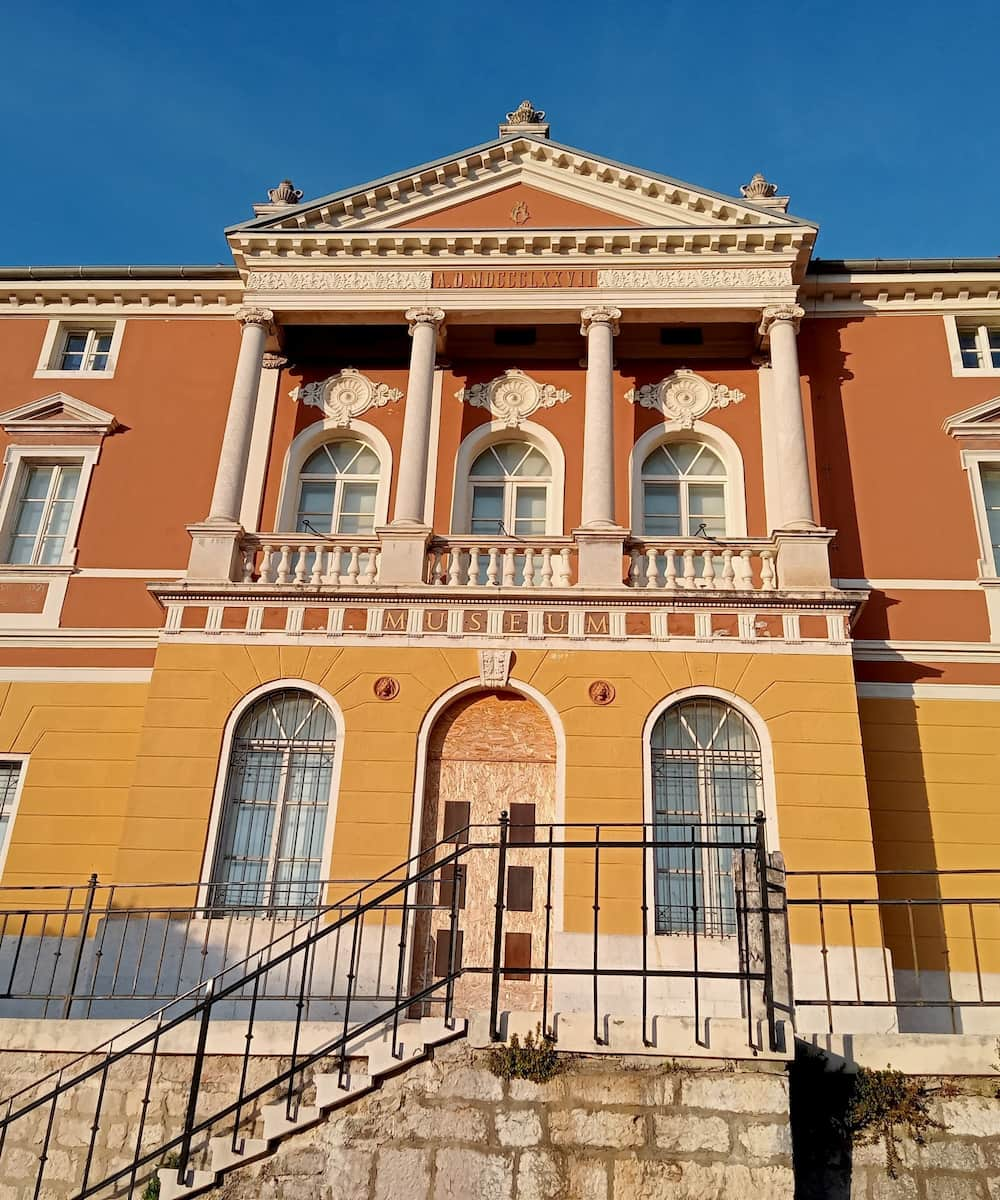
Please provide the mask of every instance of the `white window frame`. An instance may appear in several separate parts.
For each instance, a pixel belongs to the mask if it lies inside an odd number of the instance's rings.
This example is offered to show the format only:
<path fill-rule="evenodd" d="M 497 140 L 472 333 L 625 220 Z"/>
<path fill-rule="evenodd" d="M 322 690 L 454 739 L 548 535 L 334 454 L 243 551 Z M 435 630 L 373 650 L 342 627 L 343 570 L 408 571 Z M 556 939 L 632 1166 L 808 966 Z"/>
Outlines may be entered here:
<path fill-rule="evenodd" d="M 697 420 L 690 428 L 683 428 L 677 421 L 668 421 L 647 431 L 633 444 L 630 466 L 631 497 L 630 501 L 631 529 L 634 537 L 644 539 L 644 482 L 642 472 L 645 462 L 658 446 L 678 442 L 702 442 L 720 458 L 725 469 L 724 483 L 726 539 L 745 538 L 747 533 L 745 479 L 742 455 L 734 439 L 719 428 Z M 715 477 L 715 482 L 724 482 L 720 477 Z M 651 535 L 653 539 L 663 535 Z"/>
<path fill-rule="evenodd" d="M 381 463 L 377 451 L 363 438 L 347 436 L 339 439 L 331 439 L 321 444 L 316 450 L 341 442 L 354 442 L 371 451 L 379 462 L 379 469 L 373 474 L 362 474 L 352 475 L 338 470 L 330 463 L 330 474 L 312 476 L 310 478 L 333 482 L 333 506 L 331 514 L 331 529 L 329 534 L 319 534 L 320 537 L 340 538 L 346 540 L 353 538 L 367 539 L 375 536 L 374 532 L 380 523 L 378 519 L 377 508 L 379 485 L 381 481 Z M 373 511 L 373 527 L 370 533 L 343 533 L 338 528 L 343 512 L 344 491 L 346 486 L 360 483 L 375 485 L 375 505 Z M 301 498 L 302 488 L 305 478 L 303 465 L 299 472 L 296 488 L 296 526 L 302 509 Z M 303 536 L 308 536 L 309 531 L 304 531 Z"/>
<path fill-rule="evenodd" d="M 30 757 L 27 753 L 0 753 L 0 762 L 15 762 L 19 764 L 19 770 L 6 831 L 6 835 L 0 843 L 0 882 L 2 880 L 6 866 L 7 858 L 12 840 L 15 822 L 19 809 Z"/>
<path fill-rule="evenodd" d="M 730 509 L 728 476 L 710 476 L 698 474 L 686 474 L 651 476 L 645 475 L 645 465 L 659 448 L 683 443 L 679 440 L 672 442 L 662 442 L 647 455 L 640 469 L 642 521 L 642 537 L 646 539 L 699 536 L 695 533 L 685 533 L 684 529 L 692 525 L 689 497 L 690 486 L 721 486 L 723 502 L 723 521 L 726 527 L 722 535 L 709 534 L 710 537 L 719 537 L 723 540 L 729 536 L 728 517 Z M 650 486 L 676 486 L 678 490 L 678 520 L 682 531 L 676 535 L 651 533 L 646 528 L 646 488 Z M 709 452 L 718 459 L 718 455 L 703 441 L 692 439 L 692 443 Z"/>
<path fill-rule="evenodd" d="M 1000 311 L 988 315 L 972 315 L 960 318 L 951 314 L 944 317 L 946 335 L 953 376 L 965 378 L 1000 377 L 1000 367 L 967 367 L 963 364 L 961 348 L 959 340 L 959 327 L 968 328 L 973 326 L 977 327 L 977 344 L 981 353 L 989 357 L 989 350 L 984 330 L 991 329 L 1000 330 Z"/>
<path fill-rule="evenodd" d="M 509 536 L 524 541 L 532 538 L 549 536 L 550 520 L 549 516 L 552 504 L 552 468 L 550 462 L 548 474 L 541 476 L 520 476 L 504 474 L 499 461 L 496 475 L 472 476 L 471 469 L 480 456 L 473 463 L 467 478 L 468 493 L 466 499 L 466 509 L 469 515 L 469 536 L 486 538 Z M 525 536 L 515 533 L 516 521 L 517 493 L 523 488 L 543 488 L 545 495 L 545 532 Z M 486 533 L 472 533 L 471 528 L 475 487 L 500 488 L 502 492 L 502 509 L 501 522 L 504 529 Z M 525 447 L 525 457 L 532 451 L 542 454 L 541 450 L 531 442 L 512 436 L 508 442 L 498 441 L 492 443 L 480 453 L 486 453 L 496 446 L 513 443 Z"/>
<path fill-rule="evenodd" d="M 276 508 L 276 532 L 292 533 L 297 522 L 302 468 L 311 455 L 323 444 L 341 440 L 354 440 L 366 443 L 378 457 L 380 465 L 376 494 L 374 527 L 376 531 L 388 523 L 388 502 L 393 463 L 391 446 L 382 432 L 366 422 L 353 419 L 349 428 L 326 419 L 306 428 L 292 441 L 285 458 L 280 491 Z M 355 535 L 343 535 L 345 540 Z"/>
<path fill-rule="evenodd" d="M 61 464 L 79 466 L 80 476 L 73 508 L 66 532 L 61 559 L 58 563 L 33 565 L 0 562 L 0 574 L 6 579 L 11 573 L 32 577 L 62 573 L 75 565 L 78 549 L 77 543 L 82 515 L 93 469 L 99 458 L 101 446 L 54 446 L 38 447 L 14 445 L 7 447 L 4 457 L 4 470 L 0 486 L 0 557 L 5 557 L 12 534 L 23 483 L 29 467 Z"/>
<path fill-rule="evenodd" d="M 125 327 L 125 319 L 110 320 L 92 319 L 82 317 L 78 320 L 62 318 L 50 320 L 43 341 L 37 366 L 34 374 L 34 378 L 105 380 L 114 377 Z M 112 333 L 112 338 L 106 368 L 102 370 L 64 370 L 59 367 L 66 339 L 71 333 L 85 332 Z"/>
<path fill-rule="evenodd" d="M 470 538 L 471 510 L 471 467 L 480 455 L 491 446 L 504 442 L 523 442 L 532 446 L 545 456 L 550 468 L 546 509 L 546 529 L 544 537 L 563 536 L 565 475 L 565 459 L 561 444 L 552 432 L 532 422 L 522 421 L 516 428 L 499 421 L 491 421 L 470 432 L 462 442 L 456 455 L 453 483 L 452 509 L 450 537 Z"/>
<path fill-rule="evenodd" d="M 1000 451 L 982 451 L 962 450 L 961 461 L 968 478 L 980 556 L 978 562 L 978 583 L 984 590 L 990 629 L 990 640 L 994 643 L 1000 642 L 1000 579 L 994 558 L 981 472 L 984 465 L 996 466 L 1000 470 Z"/>

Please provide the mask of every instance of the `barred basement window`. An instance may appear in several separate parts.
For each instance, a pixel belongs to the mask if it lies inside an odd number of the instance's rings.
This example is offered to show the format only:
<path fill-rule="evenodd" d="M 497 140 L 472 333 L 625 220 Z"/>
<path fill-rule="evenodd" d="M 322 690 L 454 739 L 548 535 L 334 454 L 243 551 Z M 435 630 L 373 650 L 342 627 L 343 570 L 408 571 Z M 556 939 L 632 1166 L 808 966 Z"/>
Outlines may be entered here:
<path fill-rule="evenodd" d="M 335 722 L 329 708 L 317 697 L 300 689 L 282 689 L 259 698 L 242 716 L 235 731 L 228 765 L 221 832 L 209 901 L 212 907 L 236 908 L 286 917 L 305 915 L 319 904 L 322 866 L 336 742 Z"/>
<path fill-rule="evenodd" d="M 752 840 L 755 814 L 763 808 L 762 756 L 758 737 L 744 716 L 729 704 L 714 698 L 691 698 L 666 709 L 654 725 L 651 742 L 653 821 L 655 838 L 683 844 L 660 847 L 654 850 L 655 927 L 657 934 L 696 932 L 719 936 L 736 934 L 735 890 L 732 875 L 732 843 Z"/>

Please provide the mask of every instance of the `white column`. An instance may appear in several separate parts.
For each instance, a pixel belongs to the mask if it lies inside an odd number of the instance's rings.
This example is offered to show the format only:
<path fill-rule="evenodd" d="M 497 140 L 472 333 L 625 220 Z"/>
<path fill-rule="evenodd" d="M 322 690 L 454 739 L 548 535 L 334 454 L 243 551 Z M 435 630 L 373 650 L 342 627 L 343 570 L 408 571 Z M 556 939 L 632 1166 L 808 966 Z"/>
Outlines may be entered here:
<path fill-rule="evenodd" d="M 807 530 L 816 528 L 808 463 L 797 348 L 797 331 L 804 312 L 799 305 L 790 304 L 764 308 L 759 332 L 769 339 L 771 363 L 770 398 L 768 418 L 773 439 L 774 466 L 782 474 L 776 490 L 781 497 L 781 528 Z"/>
<path fill-rule="evenodd" d="M 581 333 L 587 337 L 587 368 L 585 397 L 582 514 L 582 529 L 604 529 L 615 526 L 615 502 L 613 404 L 613 340 L 618 331 L 619 308 L 586 308 L 581 314 Z"/>
<path fill-rule="evenodd" d="M 244 307 L 235 314 L 242 327 L 242 336 L 214 489 L 207 524 L 238 524 L 265 345 L 274 314 L 264 308 Z"/>
<path fill-rule="evenodd" d="M 428 469 L 437 334 L 446 316 L 442 310 L 435 308 L 420 308 L 406 311 L 412 342 L 393 521 L 392 526 L 424 526 L 424 510 Z"/>

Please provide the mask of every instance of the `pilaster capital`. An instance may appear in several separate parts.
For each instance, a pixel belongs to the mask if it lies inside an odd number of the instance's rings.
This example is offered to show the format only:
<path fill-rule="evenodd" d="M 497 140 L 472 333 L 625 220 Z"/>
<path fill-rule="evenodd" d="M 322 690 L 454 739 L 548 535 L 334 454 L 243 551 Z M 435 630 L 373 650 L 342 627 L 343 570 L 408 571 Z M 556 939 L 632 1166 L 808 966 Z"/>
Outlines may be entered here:
<path fill-rule="evenodd" d="M 420 307 L 406 310 L 404 315 L 409 325 L 409 332 L 411 337 L 419 325 L 432 325 L 436 331 L 443 325 L 446 315 L 444 311 L 435 307 Z"/>
<path fill-rule="evenodd" d="M 237 310 L 235 317 L 243 328 L 250 326 L 258 326 L 268 330 L 273 326 L 274 314 L 272 310 L 266 308 L 254 306 L 244 306 Z"/>
<path fill-rule="evenodd" d="M 592 325 L 609 325 L 613 336 L 619 333 L 619 321 L 622 315 L 621 310 L 610 306 L 599 306 L 584 309 L 581 313 L 581 323 L 580 330 L 581 334 L 586 335 Z"/>
<path fill-rule="evenodd" d="M 765 307 L 762 312 L 761 320 L 758 331 L 760 335 L 764 337 L 769 336 L 772 327 L 777 323 L 789 323 L 797 334 L 801 320 L 805 313 L 804 309 L 798 304 L 784 304 Z"/>

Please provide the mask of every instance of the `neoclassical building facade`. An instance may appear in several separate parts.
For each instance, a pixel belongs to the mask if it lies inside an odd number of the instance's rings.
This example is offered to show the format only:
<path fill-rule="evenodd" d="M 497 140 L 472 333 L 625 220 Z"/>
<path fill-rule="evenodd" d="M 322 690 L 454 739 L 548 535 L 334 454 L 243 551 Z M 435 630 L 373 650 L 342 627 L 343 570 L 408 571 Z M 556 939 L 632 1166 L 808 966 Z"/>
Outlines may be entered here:
<path fill-rule="evenodd" d="M 576 938 L 635 938 L 661 967 L 693 939 L 710 958 L 737 935 L 732 848 L 750 829 L 787 873 L 791 954 L 799 1027 L 823 1026 L 859 980 L 885 980 L 887 1002 L 920 965 L 953 988 L 1000 973 L 995 925 L 902 933 L 881 907 L 822 913 L 816 895 L 885 901 L 897 870 L 925 871 L 938 897 L 997 894 L 995 876 L 947 873 L 1000 867 L 997 731 L 1000 726 L 1000 267 L 995 260 L 831 261 L 812 257 L 817 231 L 760 175 L 727 196 L 553 142 L 541 114 L 521 106 L 485 145 L 309 201 L 286 180 L 227 234 L 233 266 L 17 268 L 0 270 L 0 431 L 0 859 L 5 908 L 42 908 L 42 890 L 97 883 L 110 908 L 146 905 L 285 919 L 415 861 L 465 828 L 533 830 L 537 840 L 610 839 L 602 856 L 563 848 L 509 878 L 501 967 L 521 1008 L 540 1003 L 535 972 L 556 933 L 570 962 Z M 454 892 L 467 961 L 494 914 L 496 890 L 471 867 Z M 431 957 L 409 965 L 414 981 L 445 977 L 458 952 L 433 911 L 421 915 Z M 636 994 L 609 975 L 602 982 L 625 1008 Z M 645 839 L 638 858 L 620 841 Z"/>

